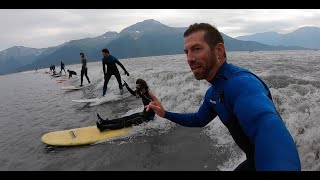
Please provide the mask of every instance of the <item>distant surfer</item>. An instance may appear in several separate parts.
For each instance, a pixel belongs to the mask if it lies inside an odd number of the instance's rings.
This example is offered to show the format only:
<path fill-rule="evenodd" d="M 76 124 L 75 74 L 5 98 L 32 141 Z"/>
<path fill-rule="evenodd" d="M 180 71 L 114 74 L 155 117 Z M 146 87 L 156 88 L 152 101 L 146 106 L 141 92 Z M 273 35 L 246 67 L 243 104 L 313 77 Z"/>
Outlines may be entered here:
<path fill-rule="evenodd" d="M 102 49 L 102 51 L 103 57 L 102 62 L 104 77 L 104 81 L 103 92 L 102 96 L 105 96 L 107 90 L 107 86 L 110 79 L 113 74 L 116 78 L 118 82 L 120 91 L 120 94 L 123 94 L 123 87 L 120 74 L 118 69 L 116 65 L 117 64 L 122 68 L 127 76 L 129 76 L 129 74 L 128 72 L 119 60 L 115 57 L 111 55 L 110 56 L 109 50 L 105 48 L 106 49 Z M 107 71 L 106 73 L 105 65 L 107 65 Z"/>
<path fill-rule="evenodd" d="M 66 74 L 65 68 L 65 65 L 61 60 L 61 68 L 60 75 L 62 72 L 63 69 Z"/>
<path fill-rule="evenodd" d="M 140 124 L 144 122 L 147 122 L 154 119 L 155 113 L 151 108 L 147 113 L 145 108 L 144 108 L 143 112 L 135 113 L 128 116 L 122 117 L 117 119 L 107 120 L 109 119 L 103 120 L 97 112 L 97 116 L 99 120 L 100 121 L 96 123 L 99 130 L 102 131 L 109 129 L 113 130 Z M 143 79 L 137 79 L 136 82 L 136 90 L 132 90 L 125 81 L 124 85 L 132 95 L 136 96 L 138 98 L 142 97 L 142 101 L 145 107 L 147 105 L 153 101 L 150 94 L 148 85 L 147 84 Z"/>
<path fill-rule="evenodd" d="M 51 65 L 51 69 L 53 73 L 53 75 L 56 74 L 55 71 L 55 65 Z"/>
<path fill-rule="evenodd" d="M 78 74 L 74 71 L 68 69 L 67 71 L 69 74 L 69 78 L 67 79 L 69 79 L 73 76 L 71 75 L 76 75 Z"/>
<path fill-rule="evenodd" d="M 60 73 L 61 74 L 56 73 L 56 72 L 53 68 L 53 72 L 52 76 L 57 76 L 62 74 Z"/>
<path fill-rule="evenodd" d="M 88 78 L 87 71 L 87 61 L 85 57 L 84 58 L 84 53 L 82 52 L 80 53 L 82 66 L 81 71 L 81 83 L 80 87 L 84 86 L 83 85 L 83 78 L 84 74 L 87 80 L 89 84 L 90 83 L 89 76 Z"/>

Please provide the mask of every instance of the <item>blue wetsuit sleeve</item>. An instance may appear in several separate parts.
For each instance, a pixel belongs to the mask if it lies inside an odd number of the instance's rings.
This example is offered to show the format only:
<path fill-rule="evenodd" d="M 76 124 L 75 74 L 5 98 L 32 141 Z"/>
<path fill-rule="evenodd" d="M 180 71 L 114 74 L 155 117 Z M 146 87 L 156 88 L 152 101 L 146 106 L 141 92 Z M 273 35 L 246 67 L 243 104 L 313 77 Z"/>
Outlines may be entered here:
<path fill-rule="evenodd" d="M 103 70 L 104 76 L 106 73 L 105 64 L 103 60 L 102 62 Z"/>
<path fill-rule="evenodd" d="M 251 75 L 243 75 L 229 80 L 225 90 L 225 94 L 226 102 L 232 110 L 234 115 L 236 116 L 243 130 L 255 147 L 255 165 L 257 170 L 301 170 L 299 155 L 293 139 L 281 118 L 278 114 L 272 101 L 268 96 L 268 92 L 261 82 L 255 77 Z"/>
<path fill-rule="evenodd" d="M 185 113 L 187 114 L 176 113 L 165 111 L 165 115 L 164 118 L 168 119 L 173 122 L 174 122 L 183 126 L 192 127 L 203 127 L 213 120 L 216 116 L 216 113 L 212 111 L 209 110 L 208 102 L 205 100 L 209 98 L 205 98 L 197 113 Z"/>
<path fill-rule="evenodd" d="M 127 71 L 123 65 L 120 61 L 116 60 L 115 63 L 116 63 L 124 70 L 125 74 Z"/>

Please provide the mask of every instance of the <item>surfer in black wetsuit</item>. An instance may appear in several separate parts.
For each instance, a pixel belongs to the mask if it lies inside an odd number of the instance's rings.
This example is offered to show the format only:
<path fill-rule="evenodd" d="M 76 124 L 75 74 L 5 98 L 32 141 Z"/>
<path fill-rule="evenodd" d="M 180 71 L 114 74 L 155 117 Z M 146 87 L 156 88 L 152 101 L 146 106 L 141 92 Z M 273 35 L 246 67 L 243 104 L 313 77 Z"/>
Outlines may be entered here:
<path fill-rule="evenodd" d="M 117 64 L 122 68 L 127 76 L 129 76 L 129 74 L 128 72 L 119 60 L 115 57 L 111 55 L 110 56 L 109 50 L 105 48 L 106 49 L 102 49 L 102 52 L 103 56 L 102 63 L 104 76 L 105 82 L 104 80 L 103 92 L 102 96 L 105 96 L 107 90 L 107 86 L 110 79 L 113 74 L 116 78 L 118 82 L 120 91 L 120 94 L 123 94 L 123 86 L 121 81 L 121 77 L 118 69 L 116 65 Z M 107 65 L 107 71 L 106 73 L 105 65 Z"/>
<path fill-rule="evenodd" d="M 114 130 L 115 129 L 120 129 L 122 128 L 140 124 L 144 122 L 147 122 L 154 119 L 155 113 L 151 108 L 148 112 L 147 112 L 145 108 L 144 108 L 143 112 L 131 114 L 131 115 L 123 117 L 116 119 L 109 120 L 107 119 L 105 120 L 101 118 L 99 114 L 97 114 L 97 116 L 100 122 L 97 122 L 97 128 L 101 131 L 108 129 Z M 142 101 L 144 105 L 145 106 L 152 102 L 153 100 L 150 95 L 149 88 L 146 82 L 142 79 L 137 79 L 136 82 L 136 90 L 132 90 L 125 81 L 124 85 L 132 95 L 136 96 L 138 98 L 142 97 Z"/>
<path fill-rule="evenodd" d="M 61 67 L 60 74 L 62 74 L 62 70 L 66 73 L 65 69 L 65 65 L 61 60 Z"/>
<path fill-rule="evenodd" d="M 84 53 L 80 52 L 82 53 L 80 53 L 82 66 L 81 71 L 81 83 L 80 87 L 84 86 L 83 85 L 83 78 L 84 74 L 87 80 L 89 84 L 90 83 L 89 76 L 88 78 L 87 71 L 87 61 L 85 57 L 84 58 Z"/>
<path fill-rule="evenodd" d="M 55 70 L 55 65 L 53 65 L 52 64 L 51 69 L 53 73 L 52 76 L 56 75 L 57 74 Z"/>
<path fill-rule="evenodd" d="M 69 79 L 73 76 L 71 75 L 76 75 L 78 74 L 74 71 L 68 69 L 67 71 L 69 74 L 69 78 L 67 79 Z"/>

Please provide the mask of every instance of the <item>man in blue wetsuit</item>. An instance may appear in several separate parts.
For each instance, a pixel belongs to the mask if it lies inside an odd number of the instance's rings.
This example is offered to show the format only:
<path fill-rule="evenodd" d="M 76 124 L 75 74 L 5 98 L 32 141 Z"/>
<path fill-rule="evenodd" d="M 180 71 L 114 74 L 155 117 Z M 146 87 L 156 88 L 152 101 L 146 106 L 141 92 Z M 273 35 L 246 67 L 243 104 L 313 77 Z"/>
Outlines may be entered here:
<path fill-rule="evenodd" d="M 231 135 L 239 147 L 244 151 L 247 159 L 234 170 L 284 171 L 301 171 L 301 166 L 299 156 L 296 146 L 293 139 L 277 111 L 274 104 L 268 87 L 261 79 L 249 71 L 226 62 L 227 58 L 223 39 L 219 31 L 214 27 L 206 23 L 196 23 L 188 27 L 184 34 L 184 51 L 187 57 L 188 63 L 197 80 L 206 79 L 211 85 L 205 95 L 204 100 L 197 113 L 182 114 L 165 111 L 159 99 L 152 94 L 153 101 L 147 106 L 147 110 L 153 109 L 158 116 L 168 119 L 183 126 L 194 127 L 204 127 L 217 116 L 228 129 Z"/>
<path fill-rule="evenodd" d="M 104 80 L 103 92 L 102 96 L 105 96 L 107 90 L 107 86 L 110 79 L 113 74 L 116 78 L 118 82 L 120 91 L 120 94 L 123 94 L 123 87 L 120 74 L 118 69 L 116 65 L 117 64 L 122 68 L 127 76 L 129 76 L 129 74 L 120 61 L 115 57 L 111 55 L 110 56 L 109 50 L 105 48 L 106 49 L 102 49 L 103 56 L 102 63 L 104 76 L 105 82 Z M 106 64 L 107 66 L 107 71 L 106 73 L 105 66 Z"/>

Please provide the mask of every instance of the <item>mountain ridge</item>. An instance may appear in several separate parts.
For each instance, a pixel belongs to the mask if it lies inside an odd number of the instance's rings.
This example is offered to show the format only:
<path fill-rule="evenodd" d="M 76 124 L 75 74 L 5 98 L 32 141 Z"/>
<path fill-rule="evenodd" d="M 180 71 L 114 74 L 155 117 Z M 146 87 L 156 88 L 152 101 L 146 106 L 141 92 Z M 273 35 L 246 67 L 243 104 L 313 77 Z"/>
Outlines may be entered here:
<path fill-rule="evenodd" d="M 66 65 L 80 63 L 80 58 L 79 53 L 84 52 L 88 61 L 99 61 L 102 57 L 101 49 L 108 48 L 113 55 L 120 59 L 123 58 L 128 58 L 163 55 L 182 54 L 183 52 L 183 34 L 187 27 L 171 27 L 163 24 L 153 19 L 149 19 L 136 23 L 123 29 L 120 33 L 113 31 L 109 31 L 97 37 L 74 40 L 69 41 L 57 46 L 46 48 L 37 49 L 24 47 L 27 52 L 20 54 L 13 54 L 1 59 L 1 51 L 0 54 L 0 74 L 9 73 L 48 67 L 53 64 L 59 65 L 62 60 Z M 222 33 L 227 51 L 246 51 L 269 50 L 291 50 L 308 49 L 303 47 L 293 46 L 273 46 L 257 42 L 239 40 Z M 12 48 L 9 48 L 3 51 L 10 51 Z"/>
<path fill-rule="evenodd" d="M 282 45 L 283 46 L 298 46 L 311 49 L 320 49 L 320 28 L 312 26 L 305 26 L 297 29 L 291 32 L 287 33 L 267 32 L 251 34 L 252 35 L 240 36 L 236 37 L 235 39 L 247 41 L 254 41 L 259 42 L 265 44 L 276 46 Z"/>

